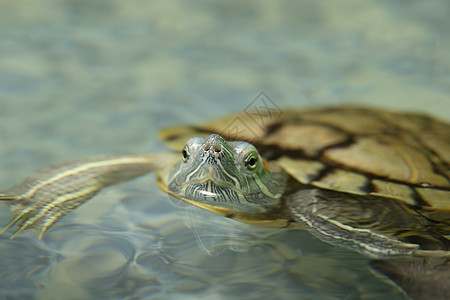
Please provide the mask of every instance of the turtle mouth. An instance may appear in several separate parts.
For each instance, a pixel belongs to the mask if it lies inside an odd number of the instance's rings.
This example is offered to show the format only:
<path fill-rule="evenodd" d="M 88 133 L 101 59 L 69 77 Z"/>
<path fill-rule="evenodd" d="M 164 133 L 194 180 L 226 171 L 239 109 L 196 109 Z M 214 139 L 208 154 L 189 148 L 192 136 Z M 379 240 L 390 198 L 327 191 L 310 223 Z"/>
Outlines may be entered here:
<path fill-rule="evenodd" d="M 219 183 L 215 180 L 206 180 L 202 181 L 194 181 L 184 184 L 184 197 L 197 201 L 204 202 L 206 201 L 235 203 L 240 203 L 240 197 L 244 196 L 245 194 L 234 186 L 229 183 L 225 182 L 221 182 Z"/>
<path fill-rule="evenodd" d="M 182 188 L 187 191 L 188 190 L 195 190 L 199 193 L 210 197 L 214 197 L 214 195 L 221 194 L 226 193 L 224 194 L 248 195 L 255 194 L 253 193 L 243 191 L 239 186 L 237 186 L 233 183 L 226 181 L 221 180 L 215 177 L 207 177 L 209 178 L 191 180 L 183 184 L 182 183 Z"/>
<path fill-rule="evenodd" d="M 232 175 L 231 172 L 222 167 L 222 166 L 212 159 L 211 158 L 211 162 L 202 164 L 197 170 L 197 172 L 193 172 L 190 175 L 186 176 L 185 182 L 181 183 L 183 188 L 187 188 L 192 185 L 198 186 L 202 186 L 209 189 L 214 189 L 215 187 L 221 189 L 229 189 L 233 190 L 237 193 L 242 194 L 248 194 L 243 190 L 238 178 Z"/>
<path fill-rule="evenodd" d="M 184 184 L 182 189 L 175 193 L 184 199 L 188 199 L 195 202 L 211 205 L 215 207 L 226 209 L 236 212 L 251 213 L 261 213 L 266 211 L 270 207 L 277 204 L 278 200 L 274 201 L 263 193 L 261 191 L 245 192 L 228 182 L 207 179 L 202 181 L 196 180 Z"/>

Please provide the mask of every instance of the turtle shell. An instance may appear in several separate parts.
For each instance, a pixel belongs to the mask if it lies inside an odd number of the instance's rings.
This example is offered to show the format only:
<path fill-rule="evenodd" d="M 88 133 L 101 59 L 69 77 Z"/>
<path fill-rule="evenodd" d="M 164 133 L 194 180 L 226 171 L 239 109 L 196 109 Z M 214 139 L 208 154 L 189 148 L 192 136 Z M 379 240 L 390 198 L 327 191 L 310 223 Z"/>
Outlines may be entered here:
<path fill-rule="evenodd" d="M 415 207 L 428 210 L 428 216 L 441 221 L 449 221 L 450 203 L 450 125 L 446 123 L 421 114 L 393 112 L 377 109 L 350 107 L 340 107 L 303 110 L 291 110 L 275 113 L 271 111 L 247 112 L 223 118 L 201 125 L 166 128 L 161 133 L 161 138 L 174 148 L 181 149 L 188 138 L 194 136 L 207 136 L 212 133 L 217 133 L 230 140 L 244 140 L 254 144 L 266 160 L 274 161 L 299 182 L 321 188 L 363 195 L 374 195 L 396 199 L 407 203 Z"/>

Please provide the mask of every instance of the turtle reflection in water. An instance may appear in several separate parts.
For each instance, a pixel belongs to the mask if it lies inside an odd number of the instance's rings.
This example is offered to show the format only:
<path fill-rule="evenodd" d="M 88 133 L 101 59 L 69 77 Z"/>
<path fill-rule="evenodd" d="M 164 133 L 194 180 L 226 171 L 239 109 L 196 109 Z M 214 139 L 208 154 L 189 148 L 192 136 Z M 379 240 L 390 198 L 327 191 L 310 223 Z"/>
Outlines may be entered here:
<path fill-rule="evenodd" d="M 351 248 L 377 259 L 396 256 L 421 257 L 428 262 L 433 259 L 433 268 L 446 268 L 448 273 L 450 221 L 450 125 L 426 116 L 363 108 L 343 107 L 284 112 L 280 117 L 271 119 L 264 128 L 257 126 L 247 114 L 235 115 L 201 125 L 169 128 L 162 131 L 161 136 L 173 149 L 182 149 L 182 155 L 172 153 L 107 156 L 56 166 L 43 171 L 37 176 L 0 195 L 0 199 L 7 201 L 12 207 L 13 218 L 5 229 L 17 224 L 19 228 L 13 236 L 28 228 L 36 228 L 42 234 L 59 219 L 95 195 L 102 187 L 153 171 L 158 171 L 158 186 L 167 193 L 189 203 L 230 218 L 256 225 L 305 229 L 323 241 Z M 246 128 L 238 128 L 240 141 L 232 141 L 234 137 L 221 131 L 237 117 Z M 442 285 L 450 285 L 443 280 Z"/>

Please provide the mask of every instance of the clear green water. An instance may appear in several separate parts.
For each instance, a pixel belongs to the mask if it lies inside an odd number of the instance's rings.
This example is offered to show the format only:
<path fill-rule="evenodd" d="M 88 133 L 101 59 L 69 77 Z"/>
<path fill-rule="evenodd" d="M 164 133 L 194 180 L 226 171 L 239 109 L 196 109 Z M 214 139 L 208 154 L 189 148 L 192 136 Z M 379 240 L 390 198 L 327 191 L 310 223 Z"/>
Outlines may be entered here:
<path fill-rule="evenodd" d="M 1 1 L 0 7 L 0 188 L 13 185 L 38 169 L 51 164 L 106 153 L 131 153 L 164 151 L 164 147 L 157 139 L 157 130 L 167 125 L 200 122 L 229 113 L 241 111 L 263 90 L 282 108 L 352 103 L 426 112 L 449 121 L 450 103 L 450 20 L 450 5 L 447 0 L 437 1 L 218 1 L 80 1 L 32 0 L 26 1 Z M 10 232 L 0 235 L 0 299 L 304 299 L 405 299 L 399 290 L 370 271 L 365 257 L 321 243 L 304 232 L 254 228 L 174 203 L 155 186 L 153 174 L 108 189 L 55 226 L 39 241 L 35 232 L 26 232 L 14 240 L 9 239 Z M 0 225 L 9 221 L 8 207 L 0 205 Z"/>

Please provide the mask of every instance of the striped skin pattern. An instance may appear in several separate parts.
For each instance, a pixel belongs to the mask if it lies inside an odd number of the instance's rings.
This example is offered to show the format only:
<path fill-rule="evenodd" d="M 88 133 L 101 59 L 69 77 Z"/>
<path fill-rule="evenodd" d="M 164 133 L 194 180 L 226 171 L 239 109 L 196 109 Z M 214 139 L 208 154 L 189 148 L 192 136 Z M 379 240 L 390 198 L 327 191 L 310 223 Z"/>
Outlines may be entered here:
<path fill-rule="evenodd" d="M 282 200 L 289 202 L 285 218 L 288 226 L 300 223 L 305 227 L 315 223 L 309 229 L 323 240 L 340 245 L 345 244 L 362 252 L 376 256 L 416 253 L 417 244 L 426 249 L 450 249 L 450 244 L 447 238 L 450 234 L 450 124 L 420 114 L 400 113 L 365 108 L 342 107 L 286 111 L 278 117 L 259 115 L 257 120 L 251 114 L 238 114 L 201 125 L 168 128 L 161 132 L 161 138 L 173 147 L 178 147 L 191 135 L 206 137 L 218 131 L 226 139 L 233 139 L 238 134 L 240 140 L 249 141 L 257 148 L 261 156 L 280 167 L 290 175 L 292 184 L 292 179 L 300 183 L 283 195 Z M 332 200 L 327 203 L 331 210 L 316 210 L 291 203 L 325 203 L 325 199 L 314 194 L 300 192 L 295 195 L 290 194 L 302 189 L 330 191 L 326 195 Z M 383 238 L 353 244 L 352 239 L 359 235 L 363 237 L 365 232 L 372 232 L 374 238 L 379 234 L 395 238 L 383 244 Z M 251 216 L 239 216 L 239 221 L 253 221 Z M 327 228 L 338 230 L 341 234 L 326 232 Z M 279 218 L 279 211 L 275 211 L 271 219 Z M 233 130 L 227 131 L 227 124 L 233 124 Z M 327 225 L 317 226 L 322 219 Z M 263 125 L 258 120 L 265 117 Z M 398 251 L 393 250 L 394 245 L 398 245 Z M 235 211 L 232 217 L 238 218 Z M 380 245 L 372 247 L 371 243 Z"/>
<path fill-rule="evenodd" d="M 220 133 L 226 140 L 233 140 L 237 131 L 239 140 L 251 142 L 258 150 L 261 156 L 270 161 L 276 160 L 289 174 L 304 184 L 310 184 L 317 187 L 364 195 L 369 194 L 397 199 L 414 206 L 443 210 L 450 213 L 450 124 L 420 114 L 391 112 L 382 110 L 352 107 L 340 107 L 305 110 L 286 110 L 278 117 L 272 116 L 265 119 L 263 126 L 255 121 L 251 114 L 237 114 L 200 125 L 167 128 L 161 132 L 161 138 L 174 148 L 180 149 L 190 136 L 208 136 L 212 133 Z M 231 131 L 223 131 L 232 122 L 236 127 Z"/>
<path fill-rule="evenodd" d="M 351 108 L 322 109 L 284 112 L 280 117 L 267 120 L 263 126 L 255 123 L 250 114 L 236 115 L 201 125 L 167 129 L 160 136 L 171 145 L 185 144 L 182 153 L 182 159 L 169 171 L 162 171 L 158 184 L 166 192 L 190 203 L 235 219 L 253 224 L 278 227 L 306 228 L 324 241 L 349 247 L 373 256 L 410 255 L 448 255 L 449 243 L 446 236 L 450 235 L 450 185 L 449 181 L 450 125 L 422 115 L 395 113 L 371 109 Z M 176 160 L 171 153 L 161 154 L 109 156 L 61 165 L 42 172 L 8 192 L 0 195 L 0 199 L 11 204 L 13 217 L 6 229 L 16 224 L 20 227 L 13 237 L 27 228 L 37 228 L 42 234 L 60 218 L 94 196 L 102 187 L 172 165 Z M 217 133 L 237 117 L 246 128 L 238 129 L 244 142 L 227 142 Z M 222 132 L 225 138 L 230 139 L 227 132 Z M 186 141 L 187 136 L 199 135 Z M 270 160 L 269 166 L 262 158 Z"/>
<path fill-rule="evenodd" d="M 450 241 L 450 124 L 419 114 L 399 113 L 365 108 L 341 107 L 286 111 L 278 116 L 256 112 L 235 115 L 200 125 L 168 128 L 161 132 L 161 138 L 170 146 L 177 150 L 182 149 L 182 160 L 170 153 L 158 154 L 109 156 L 68 163 L 45 170 L 12 189 L 0 194 L 0 199 L 11 205 L 13 217 L 3 231 L 15 225 L 19 226 L 12 238 L 27 228 L 37 229 L 42 234 L 63 216 L 90 199 L 103 187 L 147 173 L 171 167 L 158 173 L 158 186 L 167 193 L 187 202 L 224 216 L 255 225 L 304 229 L 326 242 L 350 248 L 372 257 L 411 256 L 407 259 L 372 260 L 372 267 L 388 276 L 406 290 L 412 297 L 420 299 L 441 299 L 450 297 Z M 245 169 L 255 163 L 256 168 Z"/>
<path fill-rule="evenodd" d="M 206 138 L 196 137 L 188 140 L 184 149 L 188 155 L 173 168 L 168 181 L 168 189 L 182 198 L 193 199 L 198 202 L 213 205 L 217 204 L 224 208 L 235 209 L 243 212 L 256 213 L 263 212 L 272 207 L 280 205 L 280 199 L 285 189 L 285 175 L 271 172 L 261 158 L 253 145 L 245 142 L 227 142 L 219 135 L 213 134 Z"/>
<path fill-rule="evenodd" d="M 176 156 L 171 153 L 165 154 L 137 154 L 106 156 L 93 158 L 82 161 L 58 165 L 41 171 L 34 177 L 26 180 L 16 187 L 6 192 L 0 193 L 0 200 L 4 200 L 11 205 L 13 218 L 5 227 L 2 233 L 14 225 L 18 225 L 18 230 L 12 235 L 12 239 L 27 228 L 34 228 L 40 231 L 40 239 L 48 228 L 65 215 L 90 199 L 102 188 L 106 186 L 164 168 L 174 160 Z"/>

